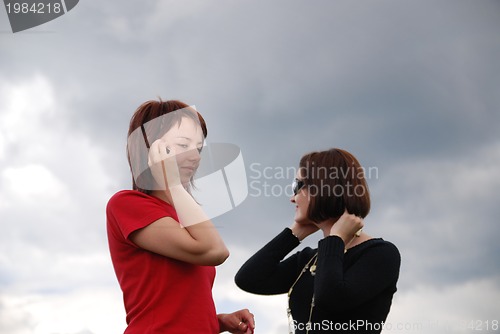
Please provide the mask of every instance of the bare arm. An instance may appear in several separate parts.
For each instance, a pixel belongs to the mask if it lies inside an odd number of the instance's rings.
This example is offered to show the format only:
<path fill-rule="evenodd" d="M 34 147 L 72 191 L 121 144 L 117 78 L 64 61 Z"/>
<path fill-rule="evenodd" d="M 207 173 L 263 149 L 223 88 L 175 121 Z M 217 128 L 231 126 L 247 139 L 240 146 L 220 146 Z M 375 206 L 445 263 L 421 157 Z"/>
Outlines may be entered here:
<path fill-rule="evenodd" d="M 143 228 L 132 233 L 130 238 L 137 246 L 158 254 L 186 262 L 199 265 L 219 265 L 227 259 L 229 253 L 222 239 L 214 226 L 200 206 L 181 184 L 174 149 L 167 149 L 167 143 L 157 140 L 151 146 L 149 157 L 149 164 L 153 175 L 159 185 L 164 185 L 164 189 L 155 191 L 155 195 L 166 200 L 173 205 L 177 213 L 179 222 L 169 217 L 162 218 Z"/>
<path fill-rule="evenodd" d="M 184 228 L 180 226 L 178 222 L 168 216 L 160 219 L 145 227 L 132 233 L 130 238 L 137 246 L 160 255 L 186 262 L 199 265 L 220 265 L 228 258 L 229 252 L 226 247 L 217 231 L 211 222 L 207 221 Z"/>

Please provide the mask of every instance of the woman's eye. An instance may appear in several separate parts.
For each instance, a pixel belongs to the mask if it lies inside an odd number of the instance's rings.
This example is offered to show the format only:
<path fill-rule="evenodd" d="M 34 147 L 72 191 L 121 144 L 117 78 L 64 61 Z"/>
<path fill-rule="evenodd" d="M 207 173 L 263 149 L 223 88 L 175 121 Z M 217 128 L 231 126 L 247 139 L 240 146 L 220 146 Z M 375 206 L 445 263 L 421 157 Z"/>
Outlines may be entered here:
<path fill-rule="evenodd" d="M 199 153 L 201 153 L 203 149 L 203 147 L 198 147 L 197 149 Z"/>
<path fill-rule="evenodd" d="M 188 147 L 188 145 L 184 144 L 178 144 L 178 146 L 184 149 L 187 149 Z"/>

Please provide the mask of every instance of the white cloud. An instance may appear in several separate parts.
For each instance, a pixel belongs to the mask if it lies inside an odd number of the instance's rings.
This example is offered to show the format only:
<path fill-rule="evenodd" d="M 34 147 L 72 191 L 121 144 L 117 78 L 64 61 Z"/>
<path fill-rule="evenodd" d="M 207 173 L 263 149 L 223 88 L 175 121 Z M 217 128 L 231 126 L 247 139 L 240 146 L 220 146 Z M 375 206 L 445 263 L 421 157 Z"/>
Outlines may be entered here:
<path fill-rule="evenodd" d="M 468 280 L 472 276 L 478 277 L 484 274 L 479 268 L 492 258 L 496 243 L 494 236 L 498 230 L 495 218 L 497 207 L 493 200 L 500 185 L 500 176 L 497 171 L 500 160 L 499 143 L 493 143 L 465 156 L 424 159 L 415 159 L 381 170 L 375 191 L 377 202 L 373 214 L 366 219 L 366 230 L 372 230 L 396 244 L 402 252 L 402 280 L 405 284 L 416 285 L 419 281 Z M 472 243 L 482 247 L 466 247 Z M 434 270 L 430 276 L 428 270 Z"/>
<path fill-rule="evenodd" d="M 8 150 L 13 154 L 17 154 L 18 150 L 31 151 L 31 145 L 39 141 L 38 132 L 38 121 L 53 116 L 54 95 L 51 87 L 47 80 L 42 76 L 37 74 L 30 81 L 17 83 L 13 82 L 0 81 L 0 161 L 10 159 L 6 156 L 9 146 L 14 145 L 13 150 Z M 26 141 L 26 145 L 19 145 L 22 140 Z"/>
<path fill-rule="evenodd" d="M 3 197 L 2 206 L 10 206 L 21 202 L 25 205 L 34 206 L 39 209 L 46 208 L 47 205 L 51 205 L 54 201 L 58 201 L 58 205 L 69 205 L 67 199 L 69 194 L 65 184 L 45 166 L 37 164 L 29 164 L 19 167 L 8 167 L 0 172 L 0 182 L 3 186 L 1 196 Z"/>
<path fill-rule="evenodd" d="M 68 126 L 67 120 L 69 108 L 58 99 L 50 81 L 41 75 L 36 75 L 24 82 L 0 81 L 0 210 L 2 229 L 0 236 L 0 332 L 15 334 L 45 334 L 50 333 L 71 334 L 114 333 L 122 331 L 124 318 L 113 313 L 123 312 L 118 285 L 109 286 L 111 281 L 116 284 L 105 240 L 105 226 L 104 207 L 109 196 L 110 181 L 103 168 L 103 148 L 94 146 L 88 136 Z M 71 100 L 69 96 L 65 96 L 66 101 Z"/>
<path fill-rule="evenodd" d="M 30 138 L 32 142 L 36 142 L 38 129 L 37 122 L 42 119 L 53 116 L 54 112 L 55 96 L 52 87 L 45 77 L 40 74 L 36 74 L 30 81 L 17 82 L 0 82 L 0 105 L 2 112 L 0 115 L 0 129 L 6 139 L 7 143 L 11 143 L 23 139 Z"/>
<path fill-rule="evenodd" d="M 2 278 L 6 287 L 1 287 L 0 291 L 8 287 L 8 291 L 19 293 L 26 292 L 33 292 L 62 293 L 92 286 L 108 285 L 115 282 L 114 274 L 109 255 L 100 247 L 91 247 L 79 253 L 66 246 L 45 246 L 46 241 L 40 241 L 14 240 L 14 242 L 4 241 L 0 258 L 0 268 L 4 274 Z M 59 248 L 68 249 L 62 253 Z M 47 237 L 41 234 L 40 238 Z"/>
<path fill-rule="evenodd" d="M 77 131 L 67 120 L 71 110 L 63 101 L 71 100 L 69 96 L 58 99 L 50 81 L 40 75 L 36 75 L 26 82 L 0 82 L 0 128 L 4 141 L 0 142 L 1 161 L 0 170 L 0 211 L 6 215 L 3 239 L 11 232 L 15 231 L 16 238 L 7 242 L 23 242 L 24 237 L 37 230 L 40 243 L 52 238 L 59 233 L 64 233 L 67 238 L 61 238 L 51 244 L 60 244 L 87 236 L 95 239 L 95 232 L 88 232 L 98 224 L 103 226 L 104 205 L 110 194 L 111 181 L 104 168 L 105 148 L 95 146 L 87 134 Z"/>
<path fill-rule="evenodd" d="M 424 333 L 428 334 L 457 333 L 495 332 L 491 326 L 497 325 L 496 331 L 498 331 L 500 308 L 498 302 L 500 294 L 499 276 L 490 278 L 471 281 L 439 288 L 427 285 L 419 285 L 409 290 L 396 293 L 391 312 L 388 317 L 385 333 Z"/>
<path fill-rule="evenodd" d="M 3 332 L 12 334 L 100 334 L 121 333 L 125 328 L 125 317 L 118 289 L 97 287 L 98 288 L 83 288 L 70 293 L 58 294 L 41 294 L 25 293 L 19 294 L 3 293 L 0 299 L 0 328 Z"/>

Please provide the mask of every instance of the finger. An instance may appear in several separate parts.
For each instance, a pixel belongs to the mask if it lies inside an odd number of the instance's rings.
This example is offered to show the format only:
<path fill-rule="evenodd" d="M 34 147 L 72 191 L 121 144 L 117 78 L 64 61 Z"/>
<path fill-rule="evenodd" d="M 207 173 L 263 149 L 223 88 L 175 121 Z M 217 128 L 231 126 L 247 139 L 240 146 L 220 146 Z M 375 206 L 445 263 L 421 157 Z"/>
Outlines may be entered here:
<path fill-rule="evenodd" d="M 161 160 L 159 156 L 158 147 L 160 143 L 160 141 L 158 140 L 154 142 L 153 142 L 150 147 L 148 157 L 148 162 L 150 166 L 153 164 L 155 164 Z"/>
<path fill-rule="evenodd" d="M 160 141 L 158 144 L 157 149 L 158 153 L 161 158 L 161 160 L 164 160 L 170 152 L 170 150 L 167 151 L 167 147 L 168 147 L 167 143 L 163 141 Z"/>
<path fill-rule="evenodd" d="M 248 328 L 253 330 L 255 328 L 255 324 L 254 315 L 251 313 L 249 313 L 248 316 L 245 317 L 244 322 L 248 327 Z"/>
<path fill-rule="evenodd" d="M 238 331 L 246 333 L 246 332 L 248 328 L 248 327 L 245 322 L 241 321 L 240 321 L 237 326 L 237 329 Z"/>
<path fill-rule="evenodd" d="M 245 309 L 241 311 L 243 312 L 242 316 L 242 321 L 253 326 L 254 324 L 254 314 L 249 311 L 248 309 Z"/>

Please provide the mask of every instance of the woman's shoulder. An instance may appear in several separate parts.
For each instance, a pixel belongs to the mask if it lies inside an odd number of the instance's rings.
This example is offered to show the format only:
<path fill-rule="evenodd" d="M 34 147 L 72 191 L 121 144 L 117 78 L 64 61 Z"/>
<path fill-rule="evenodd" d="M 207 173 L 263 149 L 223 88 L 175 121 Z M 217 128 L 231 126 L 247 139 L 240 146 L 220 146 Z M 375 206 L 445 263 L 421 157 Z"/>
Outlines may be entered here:
<path fill-rule="evenodd" d="M 298 259 L 298 263 L 300 264 L 308 262 L 316 253 L 317 255 L 318 250 L 317 248 L 305 247 L 297 252 L 296 255 Z"/>
<path fill-rule="evenodd" d="M 120 190 L 111 196 L 107 204 L 107 209 L 132 207 L 133 206 L 140 206 L 147 205 L 162 206 L 163 203 L 155 197 L 136 190 Z"/>
<path fill-rule="evenodd" d="M 358 252 L 370 251 L 374 250 L 382 252 L 388 256 L 392 255 L 396 257 L 400 257 L 400 253 L 396 245 L 389 241 L 382 238 L 372 238 L 354 247 Z"/>
<path fill-rule="evenodd" d="M 109 217 L 113 217 L 116 219 L 125 217 L 132 220 L 139 220 L 145 217 L 149 219 L 155 218 L 154 220 L 164 217 L 172 217 L 174 220 L 179 221 L 174 208 L 169 204 L 154 196 L 150 195 L 134 190 L 121 190 L 111 196 L 106 206 L 106 212 Z"/>
<path fill-rule="evenodd" d="M 379 238 L 379 244 L 391 251 L 399 253 L 399 251 L 396 245 L 389 241 L 382 238 Z"/>
<path fill-rule="evenodd" d="M 374 244 L 372 245 L 376 245 L 380 246 L 381 245 L 389 247 L 396 247 L 392 242 L 385 239 L 381 237 L 376 237 L 378 238 L 374 238 L 367 240 L 367 242 L 371 242 Z"/>
<path fill-rule="evenodd" d="M 401 255 L 396 245 L 389 241 L 385 240 L 381 238 L 375 238 L 377 239 L 372 239 L 373 241 L 367 249 L 375 252 L 379 258 L 383 258 L 385 263 L 392 263 L 394 268 L 399 270 L 401 263 Z"/>
<path fill-rule="evenodd" d="M 120 190 L 115 193 L 111 196 L 111 199 L 118 198 L 133 196 L 136 197 L 152 197 L 142 192 L 135 190 L 123 189 L 125 190 Z"/>
<path fill-rule="evenodd" d="M 135 190 L 120 190 L 111 196 L 108 202 L 111 203 L 122 202 L 130 200 L 137 200 L 141 199 L 146 200 L 152 200 L 155 198 L 142 192 Z"/>

